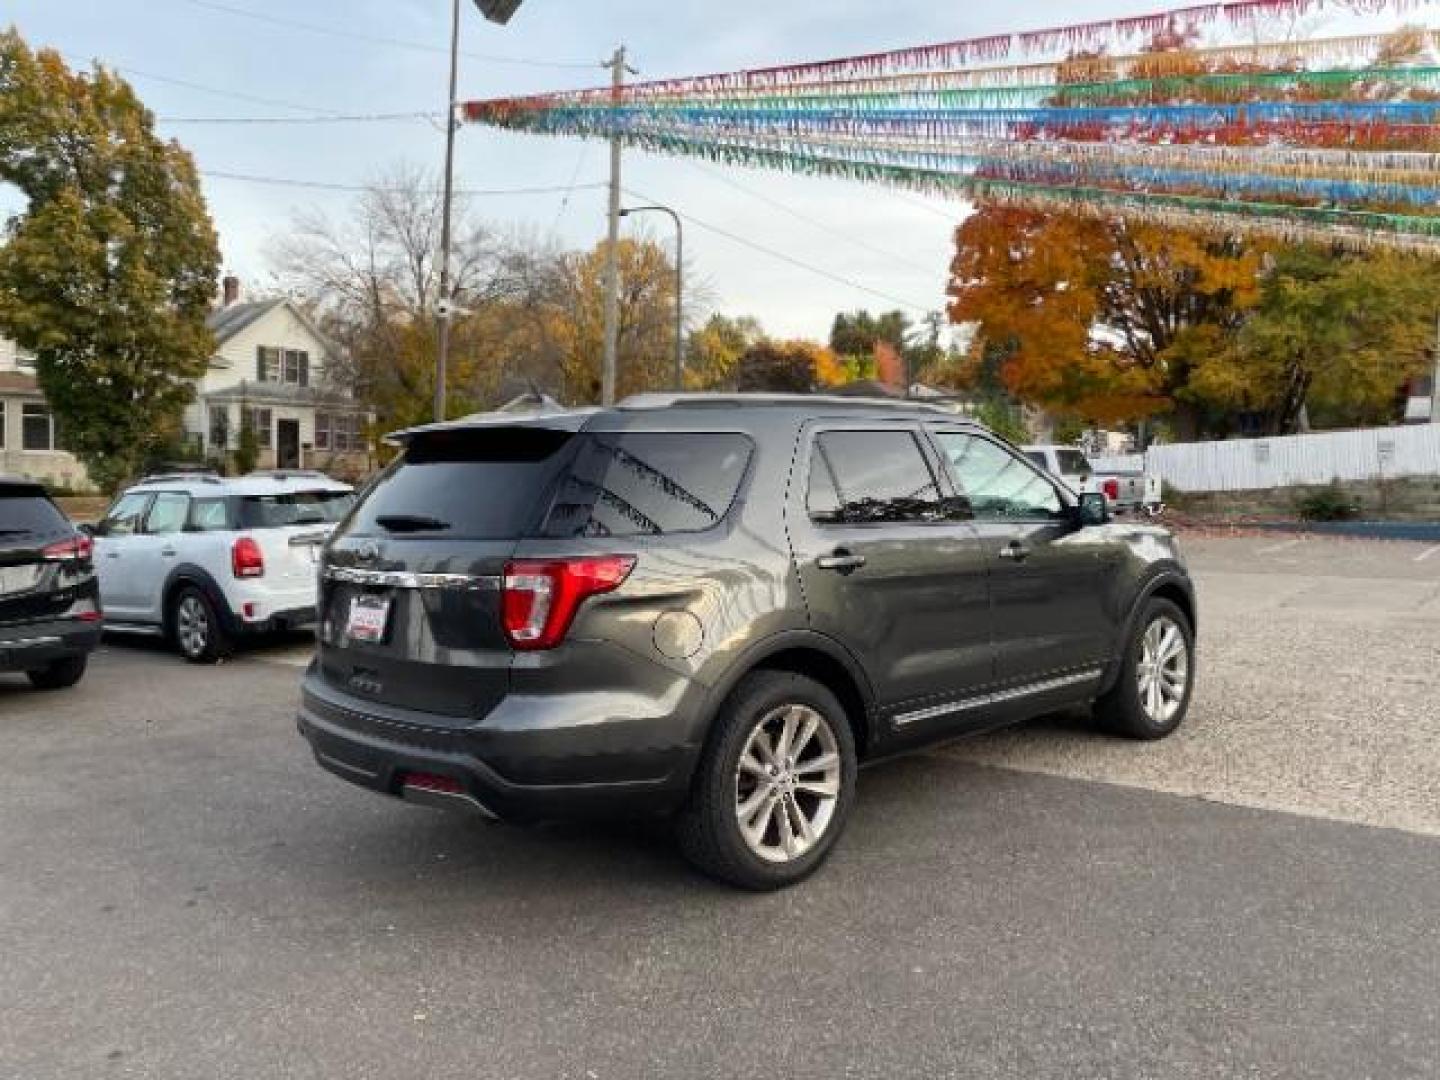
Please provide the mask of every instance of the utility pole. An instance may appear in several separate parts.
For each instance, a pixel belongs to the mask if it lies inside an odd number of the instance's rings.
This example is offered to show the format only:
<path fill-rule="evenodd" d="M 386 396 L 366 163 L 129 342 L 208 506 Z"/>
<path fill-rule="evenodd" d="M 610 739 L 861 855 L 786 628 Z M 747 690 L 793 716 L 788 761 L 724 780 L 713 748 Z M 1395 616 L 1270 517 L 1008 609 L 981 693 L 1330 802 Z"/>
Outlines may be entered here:
<path fill-rule="evenodd" d="M 455 139 L 458 125 L 456 102 L 458 91 L 458 62 L 461 8 L 460 0 L 454 0 L 453 5 L 449 89 L 445 115 L 446 123 L 446 141 L 439 282 L 436 310 L 438 337 L 434 407 L 434 421 L 442 423 L 446 418 L 447 372 L 452 314 L 450 277 Z"/>
<path fill-rule="evenodd" d="M 608 407 L 615 403 L 617 380 L 619 313 L 619 271 L 618 250 L 621 208 L 621 183 L 622 145 L 619 136 L 611 137 L 610 151 L 611 163 L 609 192 L 608 243 L 605 270 L 605 307 L 602 382 L 602 404 Z M 627 67 L 626 48 L 622 44 L 605 66 L 611 68 L 613 89 L 612 103 L 620 106 Z"/>
<path fill-rule="evenodd" d="M 1440 317 L 1437 317 L 1437 333 L 1434 368 L 1431 381 L 1431 423 L 1440 424 Z"/>

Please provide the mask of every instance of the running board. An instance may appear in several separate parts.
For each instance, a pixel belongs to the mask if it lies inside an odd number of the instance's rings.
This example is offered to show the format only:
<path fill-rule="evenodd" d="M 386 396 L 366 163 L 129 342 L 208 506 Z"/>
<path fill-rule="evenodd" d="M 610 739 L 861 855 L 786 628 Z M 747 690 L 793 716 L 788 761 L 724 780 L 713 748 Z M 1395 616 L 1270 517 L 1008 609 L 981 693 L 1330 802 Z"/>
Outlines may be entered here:
<path fill-rule="evenodd" d="M 104 631 L 108 633 L 127 634 L 149 636 L 162 636 L 164 632 L 162 627 L 149 624 L 131 624 L 106 621 L 102 624 Z"/>

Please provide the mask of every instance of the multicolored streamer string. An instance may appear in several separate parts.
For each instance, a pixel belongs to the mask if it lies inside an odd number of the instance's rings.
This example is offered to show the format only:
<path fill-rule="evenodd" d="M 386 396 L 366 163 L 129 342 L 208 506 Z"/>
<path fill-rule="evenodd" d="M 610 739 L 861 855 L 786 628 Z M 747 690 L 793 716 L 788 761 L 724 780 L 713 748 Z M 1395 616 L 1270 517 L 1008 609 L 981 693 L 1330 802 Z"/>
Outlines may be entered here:
<path fill-rule="evenodd" d="M 1226 25 L 1258 30 L 1264 16 L 1306 14 L 1333 7 L 1372 12 L 1422 9 L 1440 0 L 1242 0 L 1185 7 L 1151 15 L 974 39 L 812 63 L 469 104 L 464 113 L 472 121 L 539 134 L 616 139 L 640 149 L 739 165 L 830 175 L 1012 205 L 1367 246 L 1386 246 L 1440 255 L 1440 32 L 1422 29 L 1334 38 L 1189 47 L 1199 29 Z M 1104 55 L 1149 39 L 1151 51 Z"/>

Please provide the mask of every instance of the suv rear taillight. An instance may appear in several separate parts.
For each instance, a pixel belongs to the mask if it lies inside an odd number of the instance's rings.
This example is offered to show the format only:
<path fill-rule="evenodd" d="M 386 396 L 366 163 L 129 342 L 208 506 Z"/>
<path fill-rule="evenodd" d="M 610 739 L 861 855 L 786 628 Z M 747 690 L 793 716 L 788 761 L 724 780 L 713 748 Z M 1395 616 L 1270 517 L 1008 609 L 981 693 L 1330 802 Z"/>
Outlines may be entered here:
<path fill-rule="evenodd" d="M 1102 481 L 1102 491 L 1106 498 L 1111 502 L 1118 502 L 1120 494 L 1120 485 L 1117 479 L 1110 478 Z"/>
<path fill-rule="evenodd" d="M 502 616 L 504 631 L 512 647 L 523 651 L 552 649 L 564 640 L 580 604 L 590 597 L 614 591 L 623 584 L 633 569 L 636 560 L 630 556 L 605 556 L 558 560 L 514 561 L 507 564 L 503 581 Z"/>
<path fill-rule="evenodd" d="M 52 544 L 42 549 L 42 557 L 50 561 L 87 561 L 93 557 L 93 540 L 85 534 L 78 534 L 70 539 Z"/>
<path fill-rule="evenodd" d="M 235 578 L 256 578 L 264 575 L 264 560 L 262 551 L 256 541 L 250 537 L 241 537 L 234 541 L 232 548 L 232 570 Z"/>

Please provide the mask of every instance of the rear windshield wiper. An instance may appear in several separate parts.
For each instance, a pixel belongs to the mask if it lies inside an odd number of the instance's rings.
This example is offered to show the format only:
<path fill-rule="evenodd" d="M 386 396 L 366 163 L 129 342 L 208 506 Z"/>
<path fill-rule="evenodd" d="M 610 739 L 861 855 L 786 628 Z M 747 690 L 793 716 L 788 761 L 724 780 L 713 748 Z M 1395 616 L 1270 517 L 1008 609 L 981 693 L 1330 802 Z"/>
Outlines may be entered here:
<path fill-rule="evenodd" d="M 376 517 L 375 522 L 387 531 L 400 532 L 441 531 L 451 529 L 451 524 L 432 517 L 417 515 L 396 514 L 398 515 L 381 515 Z"/>

